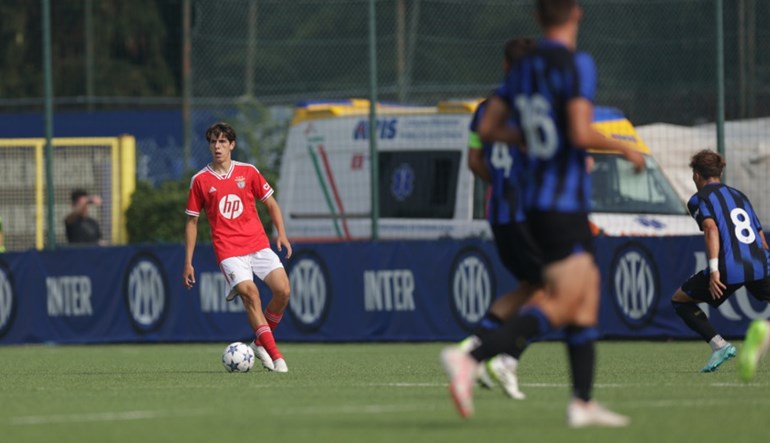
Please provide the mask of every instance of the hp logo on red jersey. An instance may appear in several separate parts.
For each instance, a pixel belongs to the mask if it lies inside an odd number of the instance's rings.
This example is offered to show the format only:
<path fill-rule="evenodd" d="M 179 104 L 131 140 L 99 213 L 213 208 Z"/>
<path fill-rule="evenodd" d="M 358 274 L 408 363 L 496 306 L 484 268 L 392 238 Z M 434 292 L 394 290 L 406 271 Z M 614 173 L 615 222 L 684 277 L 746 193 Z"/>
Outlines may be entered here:
<path fill-rule="evenodd" d="M 225 218 L 230 219 L 234 219 L 240 216 L 243 212 L 244 206 L 239 196 L 234 194 L 229 194 L 221 198 L 219 202 L 219 210 L 221 215 Z"/>

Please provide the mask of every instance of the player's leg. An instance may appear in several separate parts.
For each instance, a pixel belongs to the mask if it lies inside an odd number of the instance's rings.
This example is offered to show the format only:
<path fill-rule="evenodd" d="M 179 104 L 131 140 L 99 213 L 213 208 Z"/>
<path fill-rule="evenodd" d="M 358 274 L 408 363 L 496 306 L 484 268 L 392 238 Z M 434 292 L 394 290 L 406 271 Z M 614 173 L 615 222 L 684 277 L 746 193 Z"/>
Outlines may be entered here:
<path fill-rule="evenodd" d="M 229 258 L 222 261 L 220 267 L 230 287 L 229 298 L 233 293 L 241 297 L 249 323 L 255 333 L 255 339 L 250 345 L 261 362 L 263 366 L 271 370 L 275 368 L 273 362 L 274 358 L 280 358 L 280 353 L 277 348 L 270 328 L 262 310 L 262 306 L 259 291 L 254 282 L 251 260 L 251 256 L 246 256 Z"/>
<path fill-rule="evenodd" d="M 490 308 L 484 319 L 480 323 L 480 334 L 497 328 L 506 320 L 512 317 L 530 298 L 540 286 L 542 267 L 542 256 L 525 222 L 519 222 L 492 226 L 496 249 L 503 265 L 515 278 L 518 282 L 518 287 L 514 290 L 497 299 Z"/>
<path fill-rule="evenodd" d="M 464 350 L 469 352 L 477 346 L 482 338 L 499 328 L 505 321 L 513 316 L 531 297 L 540 287 L 526 282 L 521 282 L 517 288 L 498 297 L 490 307 L 474 329 L 472 335 L 462 340 L 459 345 Z"/>
<path fill-rule="evenodd" d="M 270 290 L 272 295 L 271 299 L 265 310 L 265 315 L 272 329 L 275 329 L 280 322 L 288 305 L 290 297 L 290 285 L 288 277 L 283 267 L 279 267 L 271 271 L 263 280 Z"/>
<path fill-rule="evenodd" d="M 252 270 L 255 275 L 267 285 L 271 292 L 271 299 L 265 310 L 265 315 L 272 330 L 276 327 L 282 318 L 290 300 L 290 285 L 288 277 L 284 268 L 278 256 L 271 249 L 267 248 L 253 254 L 252 261 Z"/>
<path fill-rule="evenodd" d="M 265 368 L 274 370 L 275 366 L 273 362 L 276 358 L 282 358 L 272 335 L 270 328 L 262 311 L 262 306 L 258 289 L 252 280 L 244 280 L 236 285 L 235 289 L 241 298 L 250 324 L 255 333 L 255 339 L 250 344 L 256 355 L 260 360 Z"/>
<path fill-rule="evenodd" d="M 758 364 L 766 354 L 770 345 L 770 321 L 763 319 L 755 319 L 748 327 L 743 345 L 740 350 L 738 356 L 739 374 L 742 380 L 748 382 L 754 378 Z M 770 303 L 770 277 L 763 280 L 747 283 L 746 286 L 750 293 L 756 298 Z"/>
<path fill-rule="evenodd" d="M 713 300 L 708 291 L 709 278 L 706 271 L 702 271 L 690 277 L 672 296 L 672 304 L 675 311 L 688 327 L 702 337 L 711 347 L 712 352 L 706 364 L 700 372 L 712 372 L 717 370 L 722 364 L 736 355 L 736 348 L 719 334 L 711 323 L 703 310 L 699 307 L 697 303 L 707 303 L 715 307 L 719 306 L 727 297 L 738 288 L 734 285 L 729 285 L 725 291 L 723 297 L 718 300 Z"/>
<path fill-rule="evenodd" d="M 278 257 L 271 249 L 267 248 L 260 251 L 252 255 L 252 271 L 267 285 L 271 292 L 271 299 L 264 311 L 264 315 L 272 334 L 282 319 L 289 302 L 290 292 L 290 286 L 288 277 L 283 266 Z M 274 371 L 279 372 L 288 372 L 288 368 L 283 356 L 277 357 L 273 356 Z M 258 345 L 264 346 L 264 344 L 257 342 Z"/>
<path fill-rule="evenodd" d="M 597 403 L 592 396 L 596 362 L 596 348 L 595 343 L 599 335 L 596 326 L 598 322 L 598 311 L 600 296 L 600 279 L 598 270 L 593 262 L 589 269 L 586 269 L 585 290 L 582 300 L 575 308 L 572 318 L 572 324 L 565 329 L 565 337 L 572 376 L 573 389 L 572 398 L 567 409 L 567 425 L 574 428 L 590 426 L 619 427 L 626 426 L 631 421 L 628 417 L 614 412 Z"/>
<path fill-rule="evenodd" d="M 498 254 L 503 264 L 519 282 L 519 286 L 514 290 L 497 299 L 479 323 L 473 335 L 462 341 L 460 346 L 468 351 L 478 346 L 482 338 L 498 328 L 507 320 L 513 317 L 525 303 L 543 293 L 541 281 L 542 277 L 542 256 L 525 222 L 500 225 L 493 225 L 492 229 Z M 481 385 L 492 388 L 495 380 L 502 386 L 505 393 L 512 398 L 520 399 L 525 397 L 519 390 L 516 374 L 518 359 L 505 354 L 492 357 L 479 366 L 477 376 Z"/>

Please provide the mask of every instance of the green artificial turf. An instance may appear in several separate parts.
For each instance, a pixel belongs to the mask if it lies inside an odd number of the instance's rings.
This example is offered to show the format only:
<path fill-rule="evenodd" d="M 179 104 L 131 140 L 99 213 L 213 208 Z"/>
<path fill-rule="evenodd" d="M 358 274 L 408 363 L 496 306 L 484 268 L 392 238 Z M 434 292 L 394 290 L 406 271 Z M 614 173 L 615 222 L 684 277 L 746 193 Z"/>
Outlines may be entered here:
<path fill-rule="evenodd" d="M 521 390 L 528 395 L 526 401 L 509 400 L 499 391 L 475 390 L 476 414 L 471 420 L 461 420 L 453 408 L 438 357 L 442 343 L 352 344 L 281 344 L 290 372 L 282 375 L 258 369 L 242 374 L 226 373 L 220 362 L 223 344 L 158 344 L 87 346 L 0 346 L 0 441 L 5 442 L 197 442 L 218 443 L 263 442 L 469 442 L 749 442 L 768 441 L 770 408 L 770 363 L 761 364 L 754 382 L 746 385 L 737 379 L 735 360 L 710 375 L 697 372 L 710 355 L 707 344 L 699 342 L 599 342 L 595 397 L 610 408 L 632 417 L 629 428 L 569 430 L 564 423 L 569 390 L 569 375 L 562 343 L 537 343 L 527 350 L 519 368 Z"/>

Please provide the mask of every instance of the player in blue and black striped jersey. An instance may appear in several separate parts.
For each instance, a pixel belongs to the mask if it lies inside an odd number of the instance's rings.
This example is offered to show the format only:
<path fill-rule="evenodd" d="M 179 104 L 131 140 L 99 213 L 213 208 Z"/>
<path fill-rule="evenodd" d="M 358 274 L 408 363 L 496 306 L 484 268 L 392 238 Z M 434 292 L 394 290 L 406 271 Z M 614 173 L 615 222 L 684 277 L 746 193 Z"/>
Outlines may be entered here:
<path fill-rule="evenodd" d="M 688 209 L 704 234 L 708 267 L 690 277 L 673 295 L 672 302 L 675 311 L 690 328 L 701 336 L 712 348 L 712 355 L 700 372 L 712 372 L 718 369 L 723 363 L 736 355 L 736 348 L 719 335 L 697 303 L 707 303 L 711 306 L 718 307 L 739 288 L 745 286 L 754 297 L 770 303 L 770 254 L 763 230 L 749 199 L 740 191 L 720 182 L 725 163 L 723 157 L 715 152 L 704 149 L 693 156 L 690 163 L 693 173 L 692 177 L 698 191 L 688 202 Z"/>
<path fill-rule="evenodd" d="M 515 146 L 499 142 L 483 142 L 478 135 L 478 126 L 485 113 L 488 100 L 484 100 L 478 106 L 471 121 L 468 148 L 468 166 L 474 174 L 489 186 L 486 203 L 486 212 L 498 254 L 504 267 L 516 277 L 518 285 L 514 290 L 506 293 L 496 299 L 480 321 L 473 334 L 461 342 L 461 347 L 469 351 L 476 347 L 482 338 L 497 328 L 512 315 L 538 291 L 542 289 L 540 278 L 542 263 L 541 253 L 535 244 L 525 220 L 523 208 L 514 177 L 521 173 L 524 153 Z M 517 378 L 507 376 L 509 362 L 506 355 L 498 355 L 487 361 L 479 374 L 479 381 L 484 387 L 493 388 L 493 380 L 497 380 L 507 395 L 516 399 L 523 399 L 524 395 L 519 391 Z M 514 38 L 505 43 L 503 69 L 506 74 L 514 64 L 534 47 L 535 41 L 529 38 Z"/>
<path fill-rule="evenodd" d="M 576 51 L 577 33 L 582 12 L 576 0 L 537 0 L 537 14 L 544 36 L 533 50 L 513 67 L 505 82 L 490 100 L 479 128 L 481 139 L 499 141 L 526 147 L 527 163 L 519 183 L 527 221 L 535 242 L 543 254 L 544 264 L 541 277 L 547 295 L 535 299 L 467 355 L 448 349 L 441 353 L 445 369 L 450 377 L 450 391 L 461 415 L 468 416 L 473 412 L 472 383 L 467 379 L 468 372 L 476 370 L 478 363 L 504 353 L 516 359 L 531 340 L 557 328 L 565 327 L 572 377 L 572 397 L 567 412 L 568 424 L 573 427 L 594 426 L 626 426 L 628 418 L 608 410 L 592 400 L 592 394 L 600 287 L 598 270 L 592 256 L 592 236 L 588 219 L 590 208 L 590 182 L 586 168 L 587 148 L 620 152 L 639 170 L 646 165 L 643 156 L 621 141 L 605 137 L 591 126 L 596 82 L 595 66 L 590 56 Z M 513 121 L 512 126 L 506 119 L 510 115 Z"/>

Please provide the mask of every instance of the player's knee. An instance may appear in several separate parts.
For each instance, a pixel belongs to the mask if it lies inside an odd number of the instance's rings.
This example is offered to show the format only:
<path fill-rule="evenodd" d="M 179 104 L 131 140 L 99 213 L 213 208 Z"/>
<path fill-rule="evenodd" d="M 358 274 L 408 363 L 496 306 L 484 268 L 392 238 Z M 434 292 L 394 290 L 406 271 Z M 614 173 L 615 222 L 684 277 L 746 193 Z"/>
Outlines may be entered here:
<path fill-rule="evenodd" d="M 676 304 L 686 303 L 690 303 L 692 302 L 692 298 L 690 297 L 680 289 L 679 289 L 672 295 L 671 299 L 671 303 L 676 307 Z"/>
<path fill-rule="evenodd" d="M 258 291 L 244 291 L 241 295 L 242 302 L 247 309 L 252 308 L 257 309 L 261 309 L 261 302 L 260 297 Z"/>
<path fill-rule="evenodd" d="M 290 295 L 290 287 L 288 283 L 280 285 L 273 291 L 273 297 L 278 300 L 288 303 Z"/>

